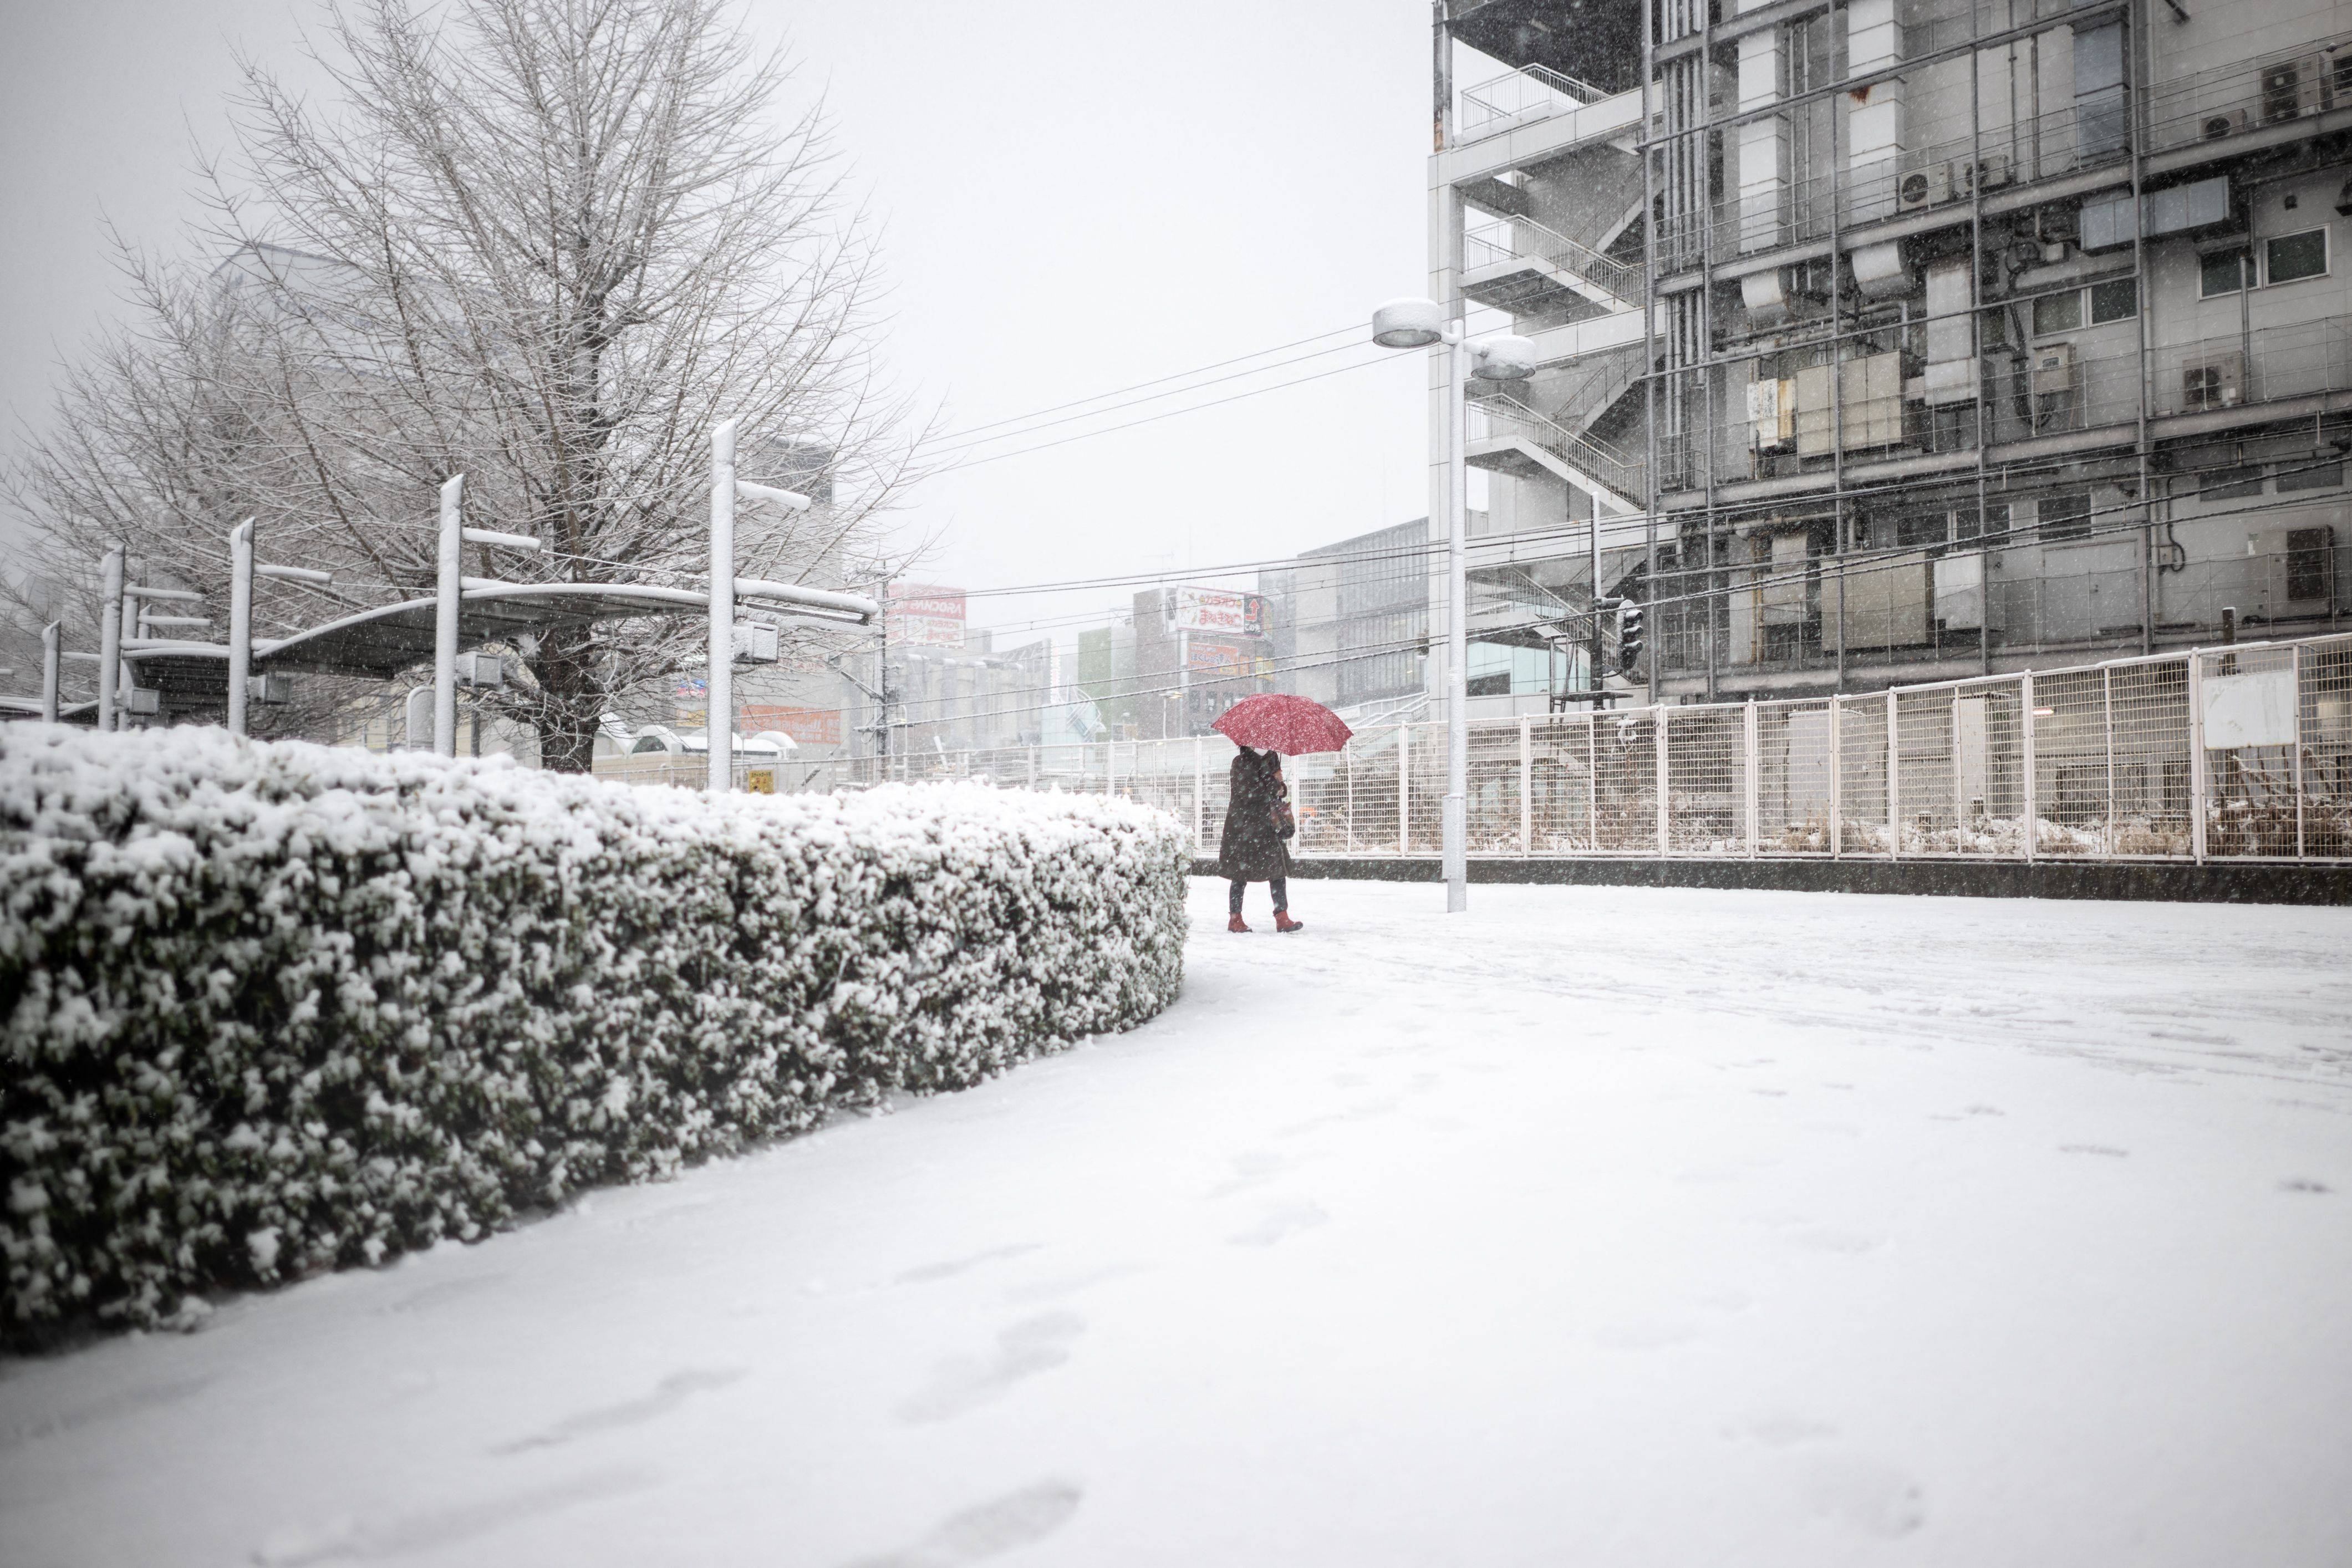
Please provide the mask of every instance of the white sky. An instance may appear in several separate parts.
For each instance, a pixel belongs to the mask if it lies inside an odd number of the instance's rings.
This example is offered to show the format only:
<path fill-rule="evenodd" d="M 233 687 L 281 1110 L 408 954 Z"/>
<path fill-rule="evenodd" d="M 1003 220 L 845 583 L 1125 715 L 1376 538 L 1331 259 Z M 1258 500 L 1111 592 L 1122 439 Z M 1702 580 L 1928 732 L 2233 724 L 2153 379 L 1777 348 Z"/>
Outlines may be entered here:
<path fill-rule="evenodd" d="M 1424 182 L 1428 130 L 1428 8 L 1418 0 L 1198 0 L 1156 7 L 1088 0 L 913 0 L 880 6 L 751 0 L 746 14 L 762 36 L 791 38 L 808 88 L 824 88 L 858 185 L 887 225 L 885 257 L 896 288 L 888 358 L 908 389 L 943 402 L 954 426 L 973 426 L 1343 327 L 1383 298 L 1424 289 Z M 1423 514 L 1425 437 L 1419 356 L 1400 354 L 1382 365 L 938 478 L 919 495 L 908 521 L 942 542 L 929 578 L 971 588 L 1270 557 Z M 179 247 L 192 217 L 189 138 L 219 146 L 236 47 L 303 76 L 294 43 L 309 5 L 270 0 L 0 0 L 0 403 L 16 420 L 43 421 L 55 364 L 117 307 L 101 221 L 152 247 Z M 1126 602 L 1123 590 L 1070 599 L 974 601 L 974 620 L 1003 626 Z M 1345 353 L 1263 378 L 1283 380 L 1364 356 Z"/>

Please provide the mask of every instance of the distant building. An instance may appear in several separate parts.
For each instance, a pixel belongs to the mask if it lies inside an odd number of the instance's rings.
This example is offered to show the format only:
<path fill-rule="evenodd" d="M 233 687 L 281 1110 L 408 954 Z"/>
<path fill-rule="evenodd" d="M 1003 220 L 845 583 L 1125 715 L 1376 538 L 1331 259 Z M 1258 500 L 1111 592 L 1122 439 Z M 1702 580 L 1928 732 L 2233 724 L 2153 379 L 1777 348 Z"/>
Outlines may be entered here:
<path fill-rule="evenodd" d="M 1288 636 L 1295 649 L 1284 668 L 1283 688 L 1343 711 L 1419 696 L 1424 689 L 1429 617 L 1427 550 L 1430 531 L 1425 519 L 1385 528 L 1303 552 L 1289 572 Z"/>

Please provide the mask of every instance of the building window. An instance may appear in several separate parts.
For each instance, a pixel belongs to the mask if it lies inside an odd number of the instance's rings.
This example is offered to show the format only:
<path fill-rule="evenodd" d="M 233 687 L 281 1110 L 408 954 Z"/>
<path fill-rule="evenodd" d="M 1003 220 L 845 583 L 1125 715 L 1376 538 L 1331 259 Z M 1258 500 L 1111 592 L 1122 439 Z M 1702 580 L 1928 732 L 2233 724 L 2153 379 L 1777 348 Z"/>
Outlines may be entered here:
<path fill-rule="evenodd" d="M 2263 474 L 2260 467 L 2237 467 L 2207 471 L 2199 477 L 2198 496 L 2200 500 L 2208 501 L 2259 496 L 2263 490 Z"/>
<path fill-rule="evenodd" d="M 2041 296 L 2033 301 L 2033 334 L 2038 337 L 2074 331 L 2082 325 L 2082 304 L 2080 291 L 2071 291 Z"/>
<path fill-rule="evenodd" d="M 2327 230 L 2318 228 L 2267 240 L 2264 248 L 2264 266 L 2267 283 L 2278 284 L 2325 276 L 2327 272 Z"/>
<path fill-rule="evenodd" d="M 2076 331 L 2086 323 L 2095 326 L 2130 319 L 2137 314 L 2137 282 L 2131 278 L 2095 284 L 2084 289 L 2041 296 L 2033 300 L 2032 331 L 2037 338 Z"/>
<path fill-rule="evenodd" d="M 2245 251 L 2234 249 L 2206 254 L 2200 259 L 2200 298 L 2211 298 L 2245 288 L 2249 258 Z"/>
<path fill-rule="evenodd" d="M 2042 538 L 2046 542 L 2078 538 L 2089 534 L 2092 527 L 2090 495 L 2085 491 L 2043 497 L 2040 501 L 2038 518 Z"/>
<path fill-rule="evenodd" d="M 2277 478 L 2277 488 L 2282 492 L 2339 489 L 2344 482 L 2344 465 L 2340 462 L 2299 464 L 2282 468 Z"/>

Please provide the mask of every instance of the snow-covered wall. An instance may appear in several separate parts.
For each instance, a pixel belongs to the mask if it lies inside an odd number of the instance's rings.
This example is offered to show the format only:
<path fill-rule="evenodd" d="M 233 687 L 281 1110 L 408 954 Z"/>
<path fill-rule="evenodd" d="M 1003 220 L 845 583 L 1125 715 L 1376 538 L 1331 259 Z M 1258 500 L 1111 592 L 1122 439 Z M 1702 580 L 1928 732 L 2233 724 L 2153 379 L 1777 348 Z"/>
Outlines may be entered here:
<path fill-rule="evenodd" d="M 184 728 L 111 737 L 21 723 L 0 728 L 0 1246 L 7 1268 L 0 1342 L 25 1342 L 61 1319 L 158 1322 L 208 1288 L 254 1286 L 482 1232 L 584 1185 L 649 1177 L 895 1091 L 960 1088 L 1084 1036 L 1134 1026 L 1171 1002 L 1181 982 L 1185 839 L 1172 817 L 1119 802 L 941 784 L 837 796 L 706 796 L 417 755 L 233 741 L 225 732 Z"/>

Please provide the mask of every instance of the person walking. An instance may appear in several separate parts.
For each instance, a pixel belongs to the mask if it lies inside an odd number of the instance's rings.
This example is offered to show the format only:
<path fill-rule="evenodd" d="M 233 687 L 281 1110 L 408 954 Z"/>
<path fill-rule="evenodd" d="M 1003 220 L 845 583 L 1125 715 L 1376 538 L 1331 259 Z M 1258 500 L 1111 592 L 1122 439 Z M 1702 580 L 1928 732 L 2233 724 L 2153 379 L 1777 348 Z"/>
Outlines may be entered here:
<path fill-rule="evenodd" d="M 1286 933 L 1302 929 L 1304 923 L 1291 919 L 1287 911 L 1286 883 L 1289 858 L 1285 842 L 1290 832 L 1288 794 L 1276 752 L 1241 746 L 1231 766 L 1228 804 L 1221 847 L 1220 869 L 1230 880 L 1228 931 L 1249 932 L 1242 913 L 1245 888 L 1251 880 L 1265 880 L 1270 886 L 1277 931 Z"/>

